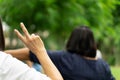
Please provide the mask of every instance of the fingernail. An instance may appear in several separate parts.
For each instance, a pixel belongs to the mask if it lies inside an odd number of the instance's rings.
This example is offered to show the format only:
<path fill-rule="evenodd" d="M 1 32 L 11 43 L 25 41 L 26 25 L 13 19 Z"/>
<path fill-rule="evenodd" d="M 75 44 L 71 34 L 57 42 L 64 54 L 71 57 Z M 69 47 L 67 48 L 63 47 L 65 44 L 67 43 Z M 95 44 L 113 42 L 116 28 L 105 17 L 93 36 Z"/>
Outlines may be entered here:
<path fill-rule="evenodd" d="M 23 25 L 23 22 L 19 23 L 22 25 Z"/>
<path fill-rule="evenodd" d="M 17 30 L 18 29 L 14 29 L 15 33 Z"/>

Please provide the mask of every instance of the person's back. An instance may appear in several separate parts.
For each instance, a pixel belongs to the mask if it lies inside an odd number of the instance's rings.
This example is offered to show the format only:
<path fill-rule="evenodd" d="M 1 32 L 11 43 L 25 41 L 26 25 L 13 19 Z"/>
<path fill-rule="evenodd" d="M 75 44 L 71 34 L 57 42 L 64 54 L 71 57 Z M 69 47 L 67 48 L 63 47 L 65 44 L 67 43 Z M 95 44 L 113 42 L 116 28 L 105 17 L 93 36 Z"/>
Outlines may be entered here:
<path fill-rule="evenodd" d="M 51 52 L 53 51 L 48 51 L 48 53 L 51 59 L 56 66 L 58 68 L 62 75 L 64 79 L 65 80 L 114 80 L 114 78 L 113 78 L 108 65 L 106 62 L 101 59 L 93 60 L 85 59 L 85 58 L 80 56 L 77 54 L 71 53 L 64 51 L 57 51 Z M 31 54 L 32 61 L 37 62 L 37 60 L 35 60 L 35 55 L 33 60 L 32 56 L 33 58 L 33 54 Z"/>
<path fill-rule="evenodd" d="M 62 56 L 58 55 L 58 58 L 57 56 L 55 57 L 59 59 L 58 60 L 60 61 L 55 61 L 58 63 L 54 63 L 55 65 L 61 68 L 62 69 L 59 69 L 63 75 L 64 79 L 67 80 L 112 80 L 110 71 L 108 66 L 102 59 L 94 60 L 89 60 L 82 57 L 76 54 L 73 54 L 64 52 Z M 54 59 L 56 60 L 58 59 Z"/>
<path fill-rule="evenodd" d="M 100 59 L 96 59 L 96 55 L 97 47 L 94 39 L 93 32 L 86 26 L 82 26 L 75 28 L 72 32 L 67 42 L 66 47 L 66 53 L 65 51 L 59 52 L 60 51 L 53 53 L 55 52 L 47 52 L 49 55 L 51 59 L 56 66 L 58 68 L 62 75 L 65 80 L 112 80 L 111 72 L 110 71 L 109 67 L 104 61 Z M 35 61 L 33 56 L 30 53 L 30 56 L 31 60 Z"/>

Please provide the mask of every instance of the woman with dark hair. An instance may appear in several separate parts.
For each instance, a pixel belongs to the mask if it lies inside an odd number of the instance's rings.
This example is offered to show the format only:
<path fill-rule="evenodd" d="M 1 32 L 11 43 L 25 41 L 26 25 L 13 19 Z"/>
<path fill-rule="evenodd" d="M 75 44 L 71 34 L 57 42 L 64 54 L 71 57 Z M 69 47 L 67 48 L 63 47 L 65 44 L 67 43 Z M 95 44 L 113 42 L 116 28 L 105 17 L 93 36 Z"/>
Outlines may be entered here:
<path fill-rule="evenodd" d="M 96 49 L 97 49 L 93 34 L 93 32 L 86 26 L 81 26 L 76 28 L 72 31 L 72 32 L 68 40 L 66 47 L 66 51 L 47 51 L 48 54 L 51 59 L 62 75 L 64 79 L 65 80 L 115 80 L 115 79 L 112 75 L 108 64 L 104 61 L 101 59 L 97 59 L 96 56 Z M 39 62 L 36 56 L 30 51 L 26 48 L 23 49 L 11 50 L 6 51 L 6 52 L 11 54 L 21 60 L 23 60 L 30 59 L 31 61 L 39 63 Z"/>
<path fill-rule="evenodd" d="M 81 56 L 89 57 L 94 58 L 95 58 L 96 54 L 96 48 L 97 50 L 96 46 L 92 31 L 87 27 L 85 26 L 81 26 L 83 27 L 79 27 L 74 30 L 71 35 L 68 41 L 66 46 L 66 50 L 71 53 L 75 53 L 80 55 Z"/>

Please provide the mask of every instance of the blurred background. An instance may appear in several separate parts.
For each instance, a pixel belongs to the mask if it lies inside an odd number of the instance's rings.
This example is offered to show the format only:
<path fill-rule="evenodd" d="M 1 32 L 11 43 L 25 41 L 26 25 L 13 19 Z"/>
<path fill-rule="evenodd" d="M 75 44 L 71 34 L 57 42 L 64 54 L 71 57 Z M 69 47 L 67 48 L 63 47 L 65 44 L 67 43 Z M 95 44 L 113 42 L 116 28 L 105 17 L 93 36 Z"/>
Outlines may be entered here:
<path fill-rule="evenodd" d="M 2 19 L 4 31 L 6 47 L 6 49 L 15 49 L 17 48 L 24 47 L 23 43 L 18 39 L 13 30 L 15 29 L 15 28 L 20 30 L 19 22 L 23 22 L 24 23 L 30 33 L 34 33 L 39 34 L 42 38 L 47 49 L 53 50 L 57 50 L 64 49 L 65 47 L 66 40 L 67 40 L 72 30 L 76 27 L 80 25 L 85 25 L 89 26 L 94 33 L 94 34 L 98 48 L 102 54 L 103 59 L 109 63 L 114 74 L 117 78 L 117 80 L 119 80 L 118 78 L 118 74 L 120 75 L 120 25 L 120 0 L 0 0 L 0 16 Z"/>

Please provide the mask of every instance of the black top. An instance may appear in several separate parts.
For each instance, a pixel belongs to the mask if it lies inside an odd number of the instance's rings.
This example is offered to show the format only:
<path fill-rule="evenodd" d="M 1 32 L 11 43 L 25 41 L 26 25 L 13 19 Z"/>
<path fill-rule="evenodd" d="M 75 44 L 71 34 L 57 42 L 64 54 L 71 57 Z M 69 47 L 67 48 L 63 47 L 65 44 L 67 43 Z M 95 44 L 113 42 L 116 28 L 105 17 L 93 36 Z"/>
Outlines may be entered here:
<path fill-rule="evenodd" d="M 72 54 L 68 52 L 63 51 L 59 51 L 53 52 L 48 51 L 48 54 L 51 59 L 57 68 L 58 68 L 64 79 L 65 80 L 115 80 L 112 75 L 108 64 L 104 61 L 102 59 L 94 60 L 89 60 L 82 57 L 76 54 Z M 31 52 L 30 53 L 30 57 L 31 61 L 39 63 L 39 62 L 35 55 Z"/>

